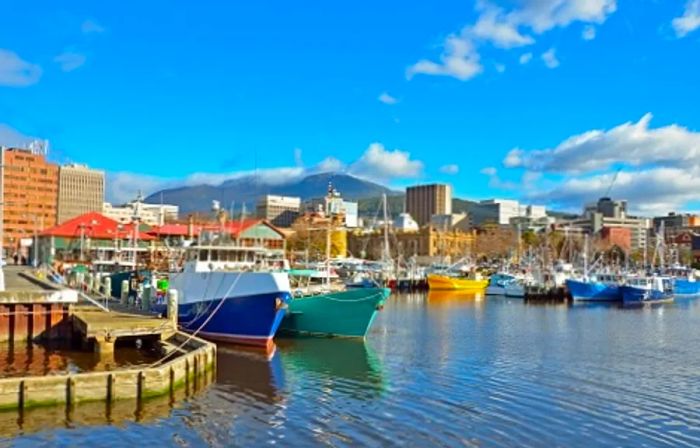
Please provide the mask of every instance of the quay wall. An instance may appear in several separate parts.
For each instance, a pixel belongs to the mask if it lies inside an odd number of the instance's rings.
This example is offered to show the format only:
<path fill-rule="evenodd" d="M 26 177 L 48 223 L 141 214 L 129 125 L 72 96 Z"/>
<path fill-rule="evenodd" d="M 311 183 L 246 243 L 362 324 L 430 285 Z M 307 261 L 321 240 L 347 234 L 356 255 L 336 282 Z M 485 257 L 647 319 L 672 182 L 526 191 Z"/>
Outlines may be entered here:
<path fill-rule="evenodd" d="M 8 378 L 0 379 L 0 410 L 24 409 L 45 406 L 65 405 L 69 407 L 82 403 L 99 401 L 112 402 L 119 400 L 130 399 L 144 400 L 169 394 L 182 387 L 194 388 L 212 374 L 216 361 L 216 345 L 197 338 L 191 338 L 184 349 L 190 350 L 183 354 L 174 354 L 174 358 L 158 366 L 99 372 L 91 372 L 53 376 Z M 172 344 L 183 344 L 189 336 L 179 332 L 167 341 Z"/>

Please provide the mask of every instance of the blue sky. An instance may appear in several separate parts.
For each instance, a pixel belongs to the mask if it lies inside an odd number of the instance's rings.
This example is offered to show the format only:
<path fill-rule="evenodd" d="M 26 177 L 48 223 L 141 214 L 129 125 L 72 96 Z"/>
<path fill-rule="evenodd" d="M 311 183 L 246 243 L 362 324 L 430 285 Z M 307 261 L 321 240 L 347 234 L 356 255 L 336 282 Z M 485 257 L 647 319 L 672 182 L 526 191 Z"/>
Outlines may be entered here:
<path fill-rule="evenodd" d="M 86 163 L 108 171 L 110 197 L 124 199 L 136 192 L 185 183 L 213 182 L 254 169 L 276 183 L 317 170 L 340 169 L 398 187 L 421 181 L 450 181 L 460 197 L 510 197 L 572 209 L 606 191 L 614 172 L 621 171 L 611 194 L 628 198 L 639 212 L 653 213 L 674 209 L 700 209 L 692 191 L 700 191 L 700 114 L 700 1 L 602 0 L 437 1 L 431 2 L 254 2 L 124 1 L 120 2 L 4 0 L 0 9 L 0 141 L 10 144 L 29 136 L 50 139 L 53 159 Z"/>

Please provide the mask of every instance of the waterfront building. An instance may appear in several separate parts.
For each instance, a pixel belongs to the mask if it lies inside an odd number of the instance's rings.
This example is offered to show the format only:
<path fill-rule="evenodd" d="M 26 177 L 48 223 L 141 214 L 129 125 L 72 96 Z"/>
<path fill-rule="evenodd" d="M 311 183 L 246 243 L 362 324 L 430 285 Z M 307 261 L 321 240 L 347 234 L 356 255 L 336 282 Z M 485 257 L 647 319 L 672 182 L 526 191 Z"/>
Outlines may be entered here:
<path fill-rule="evenodd" d="M 299 197 L 291 197 L 272 195 L 266 195 L 260 199 L 257 205 L 257 214 L 258 218 L 264 219 L 279 227 L 290 227 L 298 217 L 300 212 L 301 200 Z"/>
<path fill-rule="evenodd" d="M 450 214 L 432 215 L 430 224 L 435 228 L 442 231 L 453 230 L 460 230 L 465 231 L 471 229 L 471 222 L 468 214 L 464 213 Z"/>
<path fill-rule="evenodd" d="M 34 142 L 27 148 L 0 148 L 2 159 L 0 163 L 2 170 L 2 191 L 0 195 L 3 205 L 3 236 L 2 245 L 7 258 L 17 254 L 19 258 L 28 258 L 36 234 L 44 228 L 55 226 L 57 217 L 58 189 L 58 166 L 46 160 L 46 145 Z"/>
<path fill-rule="evenodd" d="M 112 219 L 121 223 L 130 223 L 136 217 L 143 223 L 151 226 L 162 225 L 168 222 L 178 221 L 179 207 L 175 205 L 165 204 L 151 204 L 143 203 L 138 199 L 121 206 L 115 206 L 107 202 L 103 203 L 102 210 L 102 214 Z"/>
<path fill-rule="evenodd" d="M 417 185 L 406 188 L 405 211 L 412 216 L 419 225 L 422 226 L 429 224 L 433 215 L 448 215 L 452 214 L 452 189 L 451 185 L 445 184 L 431 184 L 427 185 Z"/>
<path fill-rule="evenodd" d="M 614 201 L 609 198 L 602 198 L 595 204 L 586 206 L 582 217 L 571 220 L 562 221 L 556 224 L 557 229 L 573 233 L 579 231 L 592 235 L 601 235 L 601 231 L 606 228 L 629 229 L 630 235 L 630 241 L 629 248 L 632 250 L 643 250 L 647 248 L 649 244 L 649 233 L 651 226 L 651 220 L 646 218 L 640 218 L 627 216 L 627 201 Z"/>
<path fill-rule="evenodd" d="M 97 212 L 101 211 L 104 202 L 105 180 L 104 172 L 88 168 L 86 165 L 74 164 L 60 166 L 59 173 L 57 222 L 61 223 L 80 215 L 93 211 Z"/>
<path fill-rule="evenodd" d="M 49 263 L 59 262 L 69 264 L 89 262 L 98 270 L 102 267 L 106 270 L 110 270 L 115 265 L 128 266 L 133 267 L 136 262 L 142 264 L 146 262 L 154 236 L 149 235 L 141 226 L 135 226 L 131 223 L 121 223 L 98 212 L 90 212 L 70 219 L 62 223 L 42 231 L 38 236 L 39 250 L 39 257 L 42 262 Z"/>
<path fill-rule="evenodd" d="M 358 228 L 360 223 L 358 202 L 346 201 L 336 192 L 334 196 L 314 199 L 308 202 L 308 207 L 312 213 L 319 213 L 324 215 L 331 213 L 340 221 L 339 224 L 347 228 Z"/>
<path fill-rule="evenodd" d="M 395 232 L 419 232 L 420 228 L 417 222 L 412 218 L 410 214 L 406 213 L 401 213 L 394 221 L 392 226 Z"/>
<path fill-rule="evenodd" d="M 418 263 L 425 264 L 447 260 L 454 261 L 473 253 L 476 236 L 474 231 L 462 231 L 458 230 L 440 231 L 431 226 L 425 226 L 416 231 L 392 231 L 390 237 L 390 252 L 393 259 L 400 257 L 405 259 L 413 256 Z M 384 250 L 384 235 L 382 230 L 371 232 L 353 232 L 348 235 L 348 251 L 354 256 L 370 259 L 378 260 L 382 258 Z"/>

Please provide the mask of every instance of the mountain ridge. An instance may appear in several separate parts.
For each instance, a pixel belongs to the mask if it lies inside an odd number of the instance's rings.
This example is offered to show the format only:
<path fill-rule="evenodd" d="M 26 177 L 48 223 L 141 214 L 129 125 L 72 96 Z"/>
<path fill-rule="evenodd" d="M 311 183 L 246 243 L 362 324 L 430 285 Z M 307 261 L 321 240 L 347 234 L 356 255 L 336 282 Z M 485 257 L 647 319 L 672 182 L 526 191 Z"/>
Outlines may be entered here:
<path fill-rule="evenodd" d="M 150 195 L 145 199 L 145 203 L 165 203 L 179 206 L 181 214 L 209 211 L 213 200 L 218 200 L 223 208 L 239 210 L 244 203 L 247 210 L 254 209 L 260 197 L 267 195 L 276 195 L 296 197 L 300 197 L 302 201 L 307 201 L 325 196 L 327 192 L 329 181 L 344 199 L 355 201 L 362 199 L 376 197 L 385 194 L 392 196 L 402 194 L 385 186 L 347 174 L 334 172 L 326 172 L 307 175 L 300 179 L 280 184 L 273 184 L 262 182 L 253 175 L 227 180 L 218 185 L 203 185 L 185 186 L 160 190 Z"/>

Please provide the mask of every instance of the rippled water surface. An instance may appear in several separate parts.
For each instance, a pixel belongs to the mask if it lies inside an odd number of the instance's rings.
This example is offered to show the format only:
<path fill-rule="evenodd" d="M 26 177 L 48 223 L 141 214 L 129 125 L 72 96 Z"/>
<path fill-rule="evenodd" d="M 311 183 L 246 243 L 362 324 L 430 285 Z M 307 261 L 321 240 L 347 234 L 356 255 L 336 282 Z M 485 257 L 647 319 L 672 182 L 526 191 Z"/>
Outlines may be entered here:
<path fill-rule="evenodd" d="M 502 298 L 479 298 L 448 294 L 394 296 L 380 314 L 365 343 L 336 339 L 283 340 L 271 360 L 257 353 L 220 348 L 217 383 L 181 404 L 156 403 L 138 413 L 84 423 L 58 419 L 53 429 L 24 430 L 24 434 L 4 442 L 21 446 L 57 445 L 104 446 L 130 445 L 231 446 L 283 445 L 376 446 L 402 445 L 407 446 L 700 446 L 700 301 L 682 301 L 653 308 L 628 309 L 606 306 L 535 305 Z"/>

